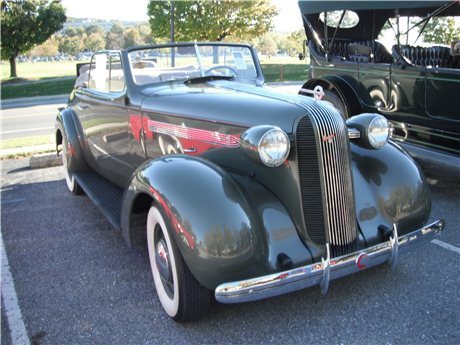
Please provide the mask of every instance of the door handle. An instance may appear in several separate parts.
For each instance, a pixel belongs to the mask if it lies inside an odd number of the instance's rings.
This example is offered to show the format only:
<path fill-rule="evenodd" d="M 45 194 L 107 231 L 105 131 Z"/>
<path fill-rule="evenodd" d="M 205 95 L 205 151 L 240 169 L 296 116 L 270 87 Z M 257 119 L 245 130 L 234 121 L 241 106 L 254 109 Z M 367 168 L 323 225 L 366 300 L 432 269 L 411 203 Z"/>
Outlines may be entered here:
<path fill-rule="evenodd" d="M 86 110 L 90 108 L 90 106 L 88 105 L 79 105 L 78 104 L 77 109 L 82 110 Z"/>

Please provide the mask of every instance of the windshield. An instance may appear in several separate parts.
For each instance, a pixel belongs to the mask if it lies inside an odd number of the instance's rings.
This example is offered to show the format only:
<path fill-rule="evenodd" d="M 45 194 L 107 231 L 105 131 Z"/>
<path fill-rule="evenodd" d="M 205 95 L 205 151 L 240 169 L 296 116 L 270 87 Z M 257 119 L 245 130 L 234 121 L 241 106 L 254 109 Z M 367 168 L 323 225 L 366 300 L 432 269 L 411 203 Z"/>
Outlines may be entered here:
<path fill-rule="evenodd" d="M 140 85 L 165 82 L 168 81 L 186 80 L 203 77 L 214 76 L 233 78 L 241 80 L 255 80 L 257 77 L 257 69 L 250 48 L 246 46 L 230 45 L 203 45 L 191 44 L 168 47 L 149 48 L 136 50 L 129 52 L 130 65 L 135 83 Z"/>

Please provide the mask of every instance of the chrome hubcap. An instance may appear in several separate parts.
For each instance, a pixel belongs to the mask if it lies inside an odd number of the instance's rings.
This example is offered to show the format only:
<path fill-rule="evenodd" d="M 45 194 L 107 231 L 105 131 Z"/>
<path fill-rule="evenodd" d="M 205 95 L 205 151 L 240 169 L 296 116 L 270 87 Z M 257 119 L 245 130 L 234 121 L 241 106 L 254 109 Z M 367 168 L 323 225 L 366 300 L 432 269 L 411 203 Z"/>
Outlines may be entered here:
<path fill-rule="evenodd" d="M 158 271 L 165 291 L 170 298 L 173 298 L 174 294 L 174 284 L 171 264 L 170 261 L 170 254 L 165 240 L 161 233 L 161 229 L 159 227 L 158 230 L 155 241 L 155 260 Z"/>
<path fill-rule="evenodd" d="M 162 279 L 168 281 L 170 281 L 171 277 L 170 273 L 169 256 L 166 245 L 163 239 L 162 239 L 157 243 L 156 248 L 156 262 L 158 270 Z"/>

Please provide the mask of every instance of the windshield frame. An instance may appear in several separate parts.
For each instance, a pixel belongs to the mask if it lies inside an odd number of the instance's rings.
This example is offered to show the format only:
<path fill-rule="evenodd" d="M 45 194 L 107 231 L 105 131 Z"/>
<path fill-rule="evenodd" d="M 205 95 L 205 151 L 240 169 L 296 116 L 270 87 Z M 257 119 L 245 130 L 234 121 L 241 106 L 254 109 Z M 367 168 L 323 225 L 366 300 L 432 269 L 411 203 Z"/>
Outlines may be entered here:
<path fill-rule="evenodd" d="M 252 78 L 237 78 L 239 77 L 231 78 L 232 77 L 226 78 L 240 82 L 260 85 L 264 84 L 264 79 L 261 67 L 257 54 L 252 46 L 246 44 L 215 42 L 183 42 L 179 43 L 169 43 L 156 45 L 136 46 L 125 49 L 125 56 L 128 62 L 126 65 L 127 73 L 126 73 L 134 85 L 138 87 L 160 85 L 171 83 L 183 83 L 195 79 L 206 77 L 205 69 L 202 63 L 202 58 L 199 49 L 201 47 L 206 46 L 245 48 L 250 52 L 255 71 L 255 76 Z M 136 52 L 159 49 L 176 48 L 186 48 L 188 47 L 193 48 L 196 56 L 199 67 L 199 75 L 192 78 L 182 78 L 167 80 L 156 82 L 140 83 L 136 82 L 133 73 L 133 69 L 131 65 L 132 60 L 131 56 Z"/>

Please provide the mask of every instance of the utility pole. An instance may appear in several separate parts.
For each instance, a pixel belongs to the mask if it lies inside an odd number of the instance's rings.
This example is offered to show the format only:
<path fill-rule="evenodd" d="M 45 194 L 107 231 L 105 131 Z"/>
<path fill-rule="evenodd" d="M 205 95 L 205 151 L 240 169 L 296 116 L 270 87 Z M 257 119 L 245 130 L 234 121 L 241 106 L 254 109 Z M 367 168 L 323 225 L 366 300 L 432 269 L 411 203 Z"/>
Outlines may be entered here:
<path fill-rule="evenodd" d="M 174 13 L 175 7 L 174 0 L 171 0 L 170 5 L 170 37 L 171 43 L 173 43 L 175 42 L 174 35 Z"/>
<path fill-rule="evenodd" d="M 174 43 L 175 41 L 175 37 L 174 39 L 175 34 L 174 29 L 174 13 L 175 7 L 174 0 L 171 0 L 170 5 L 170 39 L 171 43 Z M 175 67 L 175 53 L 174 48 L 171 48 L 171 67 Z"/>

